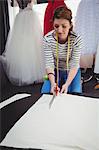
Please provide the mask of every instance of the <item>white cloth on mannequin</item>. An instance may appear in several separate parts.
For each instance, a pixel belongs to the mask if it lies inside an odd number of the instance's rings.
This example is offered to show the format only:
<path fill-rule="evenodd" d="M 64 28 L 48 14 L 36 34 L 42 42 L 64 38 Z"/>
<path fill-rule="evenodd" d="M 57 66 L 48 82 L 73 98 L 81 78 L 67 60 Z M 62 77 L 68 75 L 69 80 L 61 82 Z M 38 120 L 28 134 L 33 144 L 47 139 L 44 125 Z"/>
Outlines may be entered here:
<path fill-rule="evenodd" d="M 78 6 L 77 13 L 75 19 L 75 24 L 74 28 L 75 32 L 77 32 L 82 38 L 83 46 L 81 50 L 81 68 L 92 68 L 93 62 L 93 58 L 96 52 L 97 48 L 98 41 L 99 37 L 99 29 L 98 31 L 99 23 L 99 0 L 81 0 Z"/>
<path fill-rule="evenodd" d="M 74 29 L 77 33 L 81 35 L 83 42 L 84 48 L 83 46 L 81 53 L 83 54 L 81 55 L 88 54 L 95 54 L 95 53 L 97 49 L 97 44 L 99 37 L 99 29 L 98 31 L 99 23 L 99 1 L 97 0 L 81 0 L 81 2 L 80 2 L 78 7 L 76 16 L 75 21 L 75 27 Z"/>
<path fill-rule="evenodd" d="M 9 16 L 10 29 L 11 31 L 13 26 L 14 20 L 16 16 L 19 11 L 19 8 L 17 3 L 16 0 L 14 0 L 14 7 L 11 6 L 11 1 L 9 0 L 7 0 L 8 2 Z"/>
<path fill-rule="evenodd" d="M 9 79 L 12 83 L 21 86 L 19 85 L 31 84 L 35 81 L 39 82 L 40 81 L 42 80 L 45 73 L 44 60 L 43 56 L 42 39 L 42 31 L 41 26 L 37 13 L 28 5 L 25 9 L 20 11 L 16 16 L 15 21 L 13 27 L 8 36 L 8 38 L 5 50 L 1 57 L 3 57 L 5 61 L 3 61 L 3 65 Z"/>

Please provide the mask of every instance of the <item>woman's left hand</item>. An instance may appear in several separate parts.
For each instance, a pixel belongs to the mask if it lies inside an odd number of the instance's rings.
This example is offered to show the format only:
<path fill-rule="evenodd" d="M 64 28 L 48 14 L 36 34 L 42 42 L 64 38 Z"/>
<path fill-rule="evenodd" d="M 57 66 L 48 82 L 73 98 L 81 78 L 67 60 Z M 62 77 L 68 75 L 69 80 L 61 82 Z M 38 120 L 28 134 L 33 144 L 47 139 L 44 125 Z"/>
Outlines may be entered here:
<path fill-rule="evenodd" d="M 61 89 L 60 93 L 67 93 L 68 89 L 68 85 L 66 83 L 62 85 L 62 89 Z"/>

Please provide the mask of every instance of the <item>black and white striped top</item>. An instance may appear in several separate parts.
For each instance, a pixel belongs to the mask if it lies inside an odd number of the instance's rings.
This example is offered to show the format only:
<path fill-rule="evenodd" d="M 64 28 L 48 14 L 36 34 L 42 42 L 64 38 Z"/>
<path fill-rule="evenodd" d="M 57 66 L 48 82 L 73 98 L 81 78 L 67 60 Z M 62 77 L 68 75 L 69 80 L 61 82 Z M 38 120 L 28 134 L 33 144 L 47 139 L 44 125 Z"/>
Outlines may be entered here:
<path fill-rule="evenodd" d="M 70 35 L 70 43 L 69 58 L 68 67 L 69 67 L 68 69 L 66 64 L 68 45 L 68 41 L 64 44 L 60 44 L 59 42 L 58 46 L 58 50 L 59 64 L 58 63 L 59 70 L 65 70 L 70 69 L 74 67 L 79 68 L 80 60 L 80 52 L 82 43 L 81 41 L 81 37 L 77 35 L 75 34 L 77 33 L 71 32 Z M 43 46 L 45 54 L 45 58 L 46 68 L 56 68 L 56 41 L 53 35 L 54 30 L 50 32 L 44 36 L 43 41 Z"/>

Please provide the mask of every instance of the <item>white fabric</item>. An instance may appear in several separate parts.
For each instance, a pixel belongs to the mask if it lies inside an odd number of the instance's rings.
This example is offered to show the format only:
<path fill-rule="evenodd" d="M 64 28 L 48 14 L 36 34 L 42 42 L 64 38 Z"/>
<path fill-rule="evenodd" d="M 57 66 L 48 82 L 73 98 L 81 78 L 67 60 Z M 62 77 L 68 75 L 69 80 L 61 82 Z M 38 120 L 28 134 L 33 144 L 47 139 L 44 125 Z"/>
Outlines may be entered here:
<path fill-rule="evenodd" d="M 14 0 L 14 3 L 15 7 L 14 7 L 11 6 L 11 0 L 7 0 L 8 2 L 8 6 L 9 14 L 9 18 L 10 30 L 12 30 L 12 28 L 16 14 L 19 12 L 19 7 L 17 7 L 16 8 L 17 4 L 16 0 Z"/>
<path fill-rule="evenodd" d="M 75 22 L 75 31 L 78 33 L 82 36 L 83 44 L 84 45 L 81 52 L 83 54 L 95 54 L 96 51 L 99 38 L 99 29 L 98 31 L 99 23 L 99 0 L 81 0 L 81 2 L 79 4 L 77 11 Z"/>
<path fill-rule="evenodd" d="M 72 21 L 74 25 L 74 23 L 77 10 L 77 8 L 81 0 L 64 0 L 66 4 L 72 11 L 72 17 L 73 15 Z"/>
<path fill-rule="evenodd" d="M 49 104 L 52 98 L 52 95 L 43 95 L 27 112 L 12 128 L 8 133 L 5 138 L 1 143 L 0 145 L 4 146 L 8 146 L 22 148 L 38 148 L 46 150 L 99 150 L 99 103 L 98 99 L 85 97 L 63 94 L 64 95 L 60 95 L 55 98 L 51 108 L 49 110 Z"/>
<path fill-rule="evenodd" d="M 97 51 L 95 57 L 95 63 L 94 72 L 98 74 L 99 74 L 99 42 L 98 44 Z"/>
<path fill-rule="evenodd" d="M 11 82 L 17 85 L 20 85 L 31 84 L 35 81 L 39 81 L 43 79 L 43 77 L 45 74 L 44 60 L 43 56 L 42 39 L 42 33 L 41 26 L 37 13 L 29 7 L 26 8 L 18 13 L 15 19 L 15 21 L 12 29 L 10 33 L 9 34 L 6 46 L 6 49 L 2 56 L 4 61 L 3 62 L 4 68 Z"/>
<path fill-rule="evenodd" d="M 21 94 L 17 94 L 7 99 L 0 103 L 0 109 L 13 102 L 17 100 L 19 100 L 26 97 L 31 96 L 30 94 L 22 93 Z"/>

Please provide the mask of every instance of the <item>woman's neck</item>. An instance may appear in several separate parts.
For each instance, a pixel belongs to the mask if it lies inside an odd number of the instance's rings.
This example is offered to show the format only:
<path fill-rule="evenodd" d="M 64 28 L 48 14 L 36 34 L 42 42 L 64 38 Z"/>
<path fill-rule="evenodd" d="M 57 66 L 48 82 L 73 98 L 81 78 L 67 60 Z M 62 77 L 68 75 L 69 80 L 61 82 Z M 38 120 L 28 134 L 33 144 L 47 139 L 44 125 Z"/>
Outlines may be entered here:
<path fill-rule="evenodd" d="M 68 38 L 67 38 L 64 40 L 62 40 L 58 38 L 58 43 L 63 44 L 65 44 L 66 43 Z"/>

